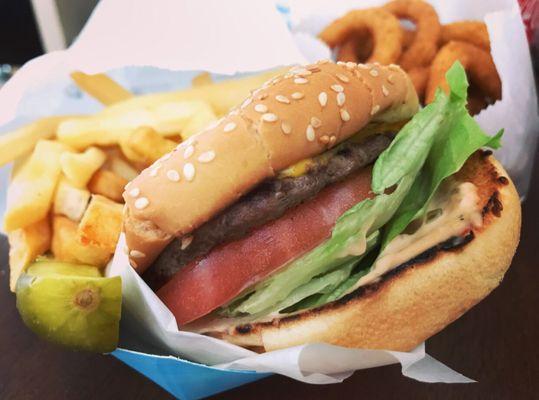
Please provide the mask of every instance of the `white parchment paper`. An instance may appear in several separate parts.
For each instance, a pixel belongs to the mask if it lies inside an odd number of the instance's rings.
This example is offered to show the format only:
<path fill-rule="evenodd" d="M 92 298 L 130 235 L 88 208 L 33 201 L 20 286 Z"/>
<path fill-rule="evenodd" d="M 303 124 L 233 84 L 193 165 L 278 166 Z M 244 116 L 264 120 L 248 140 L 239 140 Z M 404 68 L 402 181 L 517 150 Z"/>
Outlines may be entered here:
<path fill-rule="evenodd" d="M 139 87 L 163 89 L 163 76 L 170 81 L 169 89 L 193 75 L 185 71 L 206 71 L 230 74 L 241 71 L 252 71 L 328 57 L 328 49 L 314 38 L 317 32 L 333 18 L 350 8 L 365 7 L 382 1 L 288 1 L 288 20 L 278 13 L 273 1 L 230 0 L 226 2 L 215 0 L 154 0 L 151 4 L 126 0 L 102 0 L 77 41 L 70 49 L 45 55 L 26 64 L 0 92 L 0 125 L 10 120 L 9 129 L 39 116 L 63 113 L 95 112 L 100 106 L 88 98 L 72 96 L 68 73 L 76 69 L 91 73 L 112 70 L 111 75 L 130 89 Z M 134 271 L 130 268 L 122 251 L 117 251 L 107 270 L 108 275 L 122 275 L 124 304 L 133 322 L 130 328 L 142 333 L 161 354 L 181 357 L 222 368 L 243 369 L 279 373 L 305 382 L 322 384 L 339 382 L 352 374 L 354 370 L 396 363 L 401 363 L 403 375 L 425 382 L 472 382 L 425 354 L 424 344 L 409 353 L 386 351 L 348 349 L 322 344 L 313 344 L 267 353 L 261 355 L 216 339 L 180 331 L 172 314 Z M 523 29 L 514 0 L 479 2 L 458 0 L 451 2 L 436 1 L 443 22 L 468 18 L 486 19 L 492 39 L 493 55 L 503 81 L 503 101 L 480 114 L 479 121 L 490 133 L 504 126 L 507 130 L 501 156 L 518 182 L 526 182 L 538 126 L 530 60 L 524 40 Z M 6 187 L 7 168 L 0 171 L 0 187 Z M 170 69 L 159 71 L 136 67 L 149 66 Z M 0 214 L 5 206 L 3 196 L 0 202 Z M 124 247 L 122 238 L 117 249 Z"/>
<path fill-rule="evenodd" d="M 124 307 L 129 310 L 130 329 L 144 333 L 146 340 L 166 353 L 220 368 L 278 373 L 307 383 L 318 384 L 338 383 L 350 376 L 356 370 L 401 363 L 403 375 L 424 382 L 468 383 L 472 380 L 454 371 L 425 353 L 424 343 L 410 352 L 401 352 L 381 350 L 351 349 L 325 344 L 310 344 L 259 354 L 217 339 L 189 332 L 179 331 L 174 316 L 134 270 L 129 266 L 127 257 L 123 251 L 125 240 L 122 234 L 114 258 L 107 268 L 107 276 L 118 275 L 122 277 L 123 302 Z"/>

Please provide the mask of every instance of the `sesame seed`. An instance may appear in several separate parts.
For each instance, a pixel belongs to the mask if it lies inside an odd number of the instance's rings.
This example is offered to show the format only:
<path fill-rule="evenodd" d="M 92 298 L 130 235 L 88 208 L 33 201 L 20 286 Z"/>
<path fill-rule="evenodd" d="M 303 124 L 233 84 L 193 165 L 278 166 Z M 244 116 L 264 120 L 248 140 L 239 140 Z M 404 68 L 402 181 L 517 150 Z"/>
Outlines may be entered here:
<path fill-rule="evenodd" d="M 134 204 L 135 204 L 135 208 L 139 209 L 140 210 L 146 208 L 149 204 L 149 200 L 145 197 L 141 197 L 136 200 Z"/>
<path fill-rule="evenodd" d="M 185 250 L 191 243 L 193 241 L 193 237 L 192 235 L 188 235 L 183 237 L 182 236 L 181 243 L 181 250 Z"/>
<path fill-rule="evenodd" d="M 139 268 L 138 267 L 138 265 L 134 260 L 130 259 L 129 262 L 131 267 L 135 269 Z"/>
<path fill-rule="evenodd" d="M 322 121 L 318 118 L 316 117 L 312 117 L 310 121 L 311 125 L 315 128 L 317 128 L 321 126 L 322 125 Z"/>
<path fill-rule="evenodd" d="M 325 92 L 321 92 L 318 97 L 319 102 L 322 107 L 325 107 L 327 103 L 327 93 Z"/>
<path fill-rule="evenodd" d="M 300 92 L 295 92 L 293 93 L 292 93 L 291 97 L 294 99 L 298 100 L 303 98 L 304 96 L 304 94 Z"/>
<path fill-rule="evenodd" d="M 336 97 L 337 103 L 339 107 L 343 106 L 345 102 L 345 97 L 346 99 L 344 92 L 339 92 Z"/>
<path fill-rule="evenodd" d="M 127 246 L 123 246 L 123 249 L 122 249 L 125 254 L 128 255 L 129 255 L 129 251 L 130 252 L 128 247 Z"/>
<path fill-rule="evenodd" d="M 357 67 L 361 69 L 369 69 L 369 67 L 367 65 L 363 64 L 358 64 Z"/>
<path fill-rule="evenodd" d="M 327 59 L 322 59 L 318 61 L 318 64 L 321 65 L 331 62 Z"/>
<path fill-rule="evenodd" d="M 146 256 L 145 253 L 142 252 L 137 250 L 131 250 L 129 253 L 130 256 L 134 258 L 144 258 Z"/>
<path fill-rule="evenodd" d="M 352 69 L 358 66 L 357 65 L 357 64 L 353 62 L 349 61 L 350 62 L 346 62 L 346 67 L 350 69 Z"/>
<path fill-rule="evenodd" d="M 311 65 L 307 67 L 308 70 L 314 73 L 316 72 L 320 72 L 322 70 L 316 65 Z"/>
<path fill-rule="evenodd" d="M 304 69 L 302 70 L 301 70 L 297 72 L 296 73 L 297 76 L 302 77 L 308 76 L 312 74 L 312 72 L 308 70 Z"/>
<path fill-rule="evenodd" d="M 342 121 L 346 122 L 350 120 L 350 115 L 345 109 L 341 109 L 340 112 L 340 116 L 342 120 Z"/>
<path fill-rule="evenodd" d="M 138 188 L 134 188 L 130 190 L 129 193 L 130 196 L 135 198 L 139 196 L 140 194 L 140 189 Z"/>
<path fill-rule="evenodd" d="M 188 181 L 192 181 L 194 179 L 195 173 L 195 168 L 193 164 L 191 163 L 186 163 L 183 168 L 183 174 Z"/>
<path fill-rule="evenodd" d="M 228 133 L 229 132 L 233 131 L 236 127 L 236 123 L 234 122 L 228 122 L 224 127 L 224 132 Z"/>
<path fill-rule="evenodd" d="M 167 179 L 168 178 L 170 181 L 177 182 L 180 180 L 180 174 L 175 170 L 171 169 L 166 172 Z"/>
<path fill-rule="evenodd" d="M 203 153 L 198 157 L 198 161 L 203 163 L 207 163 L 212 161 L 215 157 L 215 152 L 213 151 L 208 151 Z"/>
<path fill-rule="evenodd" d="M 195 150 L 193 145 L 189 145 L 185 150 L 183 154 L 183 158 L 186 159 L 190 158 L 193 154 Z"/>
<path fill-rule="evenodd" d="M 185 145 L 190 145 L 195 146 L 197 143 L 197 139 L 196 141 L 195 136 L 193 136 L 189 137 L 185 142 L 184 141 Z M 180 146 L 181 145 L 177 146 L 180 147 Z"/>
<path fill-rule="evenodd" d="M 342 74 L 336 74 L 337 78 L 343 82 L 347 83 L 349 82 L 349 78 L 346 76 Z"/>
<path fill-rule="evenodd" d="M 369 72 L 370 75 L 374 77 L 377 77 L 379 74 L 378 70 L 374 68 L 372 68 Z"/>
<path fill-rule="evenodd" d="M 329 147 L 333 146 L 336 142 L 337 139 L 336 136 L 332 135 L 330 138 L 329 145 Z"/>
<path fill-rule="evenodd" d="M 382 91 L 383 95 L 387 97 L 389 95 L 389 91 L 386 86 L 382 85 Z"/>
<path fill-rule="evenodd" d="M 308 80 L 304 78 L 299 77 L 294 79 L 294 83 L 299 84 L 304 84 L 308 83 Z"/>
<path fill-rule="evenodd" d="M 262 115 L 262 120 L 266 122 L 273 122 L 277 121 L 278 118 L 277 115 L 276 115 L 272 113 L 266 113 Z"/>
<path fill-rule="evenodd" d="M 288 122 L 284 121 L 281 124 L 281 129 L 284 134 L 290 134 L 292 130 L 292 126 Z"/>
<path fill-rule="evenodd" d="M 380 107 L 379 105 L 374 105 L 371 110 L 371 115 L 373 115 L 377 113 L 379 111 Z"/>
<path fill-rule="evenodd" d="M 156 165 L 152 170 L 151 168 L 149 175 L 152 177 L 156 177 L 158 173 L 158 172 L 161 167 L 160 165 Z"/>
<path fill-rule="evenodd" d="M 249 97 L 248 98 L 247 97 L 241 105 L 242 110 L 243 109 L 249 105 L 252 101 L 252 99 L 253 98 Z"/>
<path fill-rule="evenodd" d="M 206 129 L 209 130 L 211 130 L 215 128 L 220 124 L 221 120 L 220 118 L 219 120 L 217 120 L 209 124 Z"/>
<path fill-rule="evenodd" d="M 390 84 L 394 84 L 395 82 L 395 76 L 392 74 L 391 74 L 387 76 L 387 80 Z"/>
<path fill-rule="evenodd" d="M 330 140 L 330 137 L 326 135 L 324 135 L 319 138 L 319 141 L 324 144 L 328 144 Z"/>
<path fill-rule="evenodd" d="M 346 63 L 342 61 L 338 61 L 337 64 L 338 65 L 342 66 L 346 65 Z"/>
<path fill-rule="evenodd" d="M 336 92 L 338 93 L 344 91 L 344 90 L 343 86 L 342 86 L 338 84 L 333 84 L 335 85 L 331 85 L 331 89 Z"/>
<path fill-rule="evenodd" d="M 264 113 L 268 111 L 268 107 L 266 105 L 262 104 L 256 104 L 254 108 L 255 110 L 256 111 L 260 113 Z"/>
<path fill-rule="evenodd" d="M 282 95 L 278 95 L 275 97 L 277 101 L 281 103 L 290 104 L 290 101 L 286 96 Z"/>
<path fill-rule="evenodd" d="M 315 132 L 313 126 L 309 124 L 306 129 L 306 136 L 307 140 L 311 142 L 315 140 Z"/>

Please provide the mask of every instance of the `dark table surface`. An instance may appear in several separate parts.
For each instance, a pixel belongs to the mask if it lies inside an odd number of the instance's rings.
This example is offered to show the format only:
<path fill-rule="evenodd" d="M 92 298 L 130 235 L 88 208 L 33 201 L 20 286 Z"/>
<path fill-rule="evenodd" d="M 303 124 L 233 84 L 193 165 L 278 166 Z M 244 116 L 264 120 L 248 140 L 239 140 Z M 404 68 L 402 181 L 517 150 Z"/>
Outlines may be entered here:
<path fill-rule="evenodd" d="M 410 399 L 434 398 L 439 399 L 539 399 L 539 311 L 539 242 L 538 238 L 539 208 L 539 159 L 538 152 L 531 190 L 523 209 L 523 228 L 521 242 L 513 263 L 501 286 L 475 308 L 427 342 L 427 350 L 431 355 L 469 377 L 476 379 L 478 383 L 462 385 L 424 384 L 402 377 L 399 366 L 390 366 L 357 372 L 342 384 L 321 386 L 307 385 L 279 376 L 273 376 L 219 395 L 215 399 L 244 398 L 274 399 L 279 398 L 339 399 L 345 398 Z M 112 357 L 108 356 L 69 352 L 44 342 L 35 336 L 22 324 L 15 307 L 15 299 L 8 289 L 7 242 L 0 238 L 0 399 L 170 399 L 170 395 L 152 382 Z"/>

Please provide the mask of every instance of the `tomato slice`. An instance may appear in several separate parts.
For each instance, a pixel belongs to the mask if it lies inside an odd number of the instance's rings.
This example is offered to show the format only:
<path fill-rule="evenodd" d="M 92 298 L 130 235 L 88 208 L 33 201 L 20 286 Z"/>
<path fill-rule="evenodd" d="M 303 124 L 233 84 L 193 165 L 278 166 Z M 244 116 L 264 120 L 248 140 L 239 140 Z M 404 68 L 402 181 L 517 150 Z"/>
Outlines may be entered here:
<path fill-rule="evenodd" d="M 281 217 L 253 230 L 249 236 L 235 241 L 219 245 L 201 259 L 192 262 L 184 267 L 166 284 L 156 293 L 175 316 L 178 324 L 182 325 L 199 318 L 230 301 L 246 288 L 260 281 L 292 260 L 314 248 L 328 238 L 338 217 L 355 204 L 369 196 L 371 177 L 371 168 L 365 168 L 342 182 L 331 185 L 323 190 L 316 197 L 289 210 Z"/>

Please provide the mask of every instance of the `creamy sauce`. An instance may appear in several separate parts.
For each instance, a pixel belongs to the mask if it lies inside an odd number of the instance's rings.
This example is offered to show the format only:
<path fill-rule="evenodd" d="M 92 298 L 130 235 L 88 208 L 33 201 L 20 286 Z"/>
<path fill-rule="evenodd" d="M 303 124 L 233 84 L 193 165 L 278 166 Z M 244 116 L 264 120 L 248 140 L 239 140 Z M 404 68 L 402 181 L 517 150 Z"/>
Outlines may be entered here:
<path fill-rule="evenodd" d="M 427 250 L 455 236 L 460 235 L 470 228 L 476 228 L 482 226 L 482 218 L 476 186 L 471 183 L 467 182 L 440 190 L 429 206 L 429 211 L 441 210 L 439 215 L 430 221 L 424 222 L 418 230 L 412 234 L 401 234 L 390 242 L 374 264 L 371 271 L 360 279 L 348 292 L 353 291 L 360 287 L 374 282 L 386 273 L 417 256 Z"/>
<path fill-rule="evenodd" d="M 476 186 L 468 182 L 458 184 L 454 182 L 448 182 L 445 186 L 439 189 L 430 204 L 427 213 L 440 210 L 436 217 L 426 221 L 412 234 L 403 233 L 399 235 L 388 244 L 373 266 L 371 271 L 360 279 L 347 293 L 351 293 L 360 287 L 376 282 L 381 276 L 402 264 L 412 259 L 427 250 L 455 236 L 463 234 L 467 229 L 481 227 L 483 219 Z M 249 317 L 228 318 L 210 315 L 187 326 L 187 330 L 197 332 L 225 331 L 231 327 L 254 321 Z M 363 241 L 355 246 L 351 246 L 347 254 L 363 253 L 365 249 L 365 242 Z M 278 313 L 273 313 L 256 320 L 256 322 L 266 322 L 286 315 Z"/>

